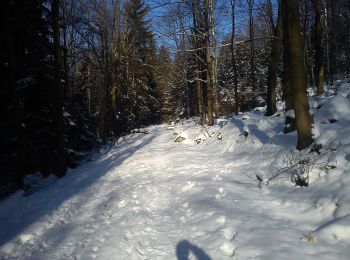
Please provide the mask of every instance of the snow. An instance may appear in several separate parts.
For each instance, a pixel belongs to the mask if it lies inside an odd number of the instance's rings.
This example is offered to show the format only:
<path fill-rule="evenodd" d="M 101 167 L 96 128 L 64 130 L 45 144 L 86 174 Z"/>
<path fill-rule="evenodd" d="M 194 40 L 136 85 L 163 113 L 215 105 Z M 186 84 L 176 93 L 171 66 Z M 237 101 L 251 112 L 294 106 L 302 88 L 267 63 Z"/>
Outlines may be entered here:
<path fill-rule="evenodd" d="M 295 149 L 296 133 L 282 134 L 284 116 L 264 117 L 264 109 L 242 114 L 234 118 L 217 120 L 216 126 L 203 128 L 193 119 L 171 125 L 150 126 L 146 130 L 148 134 L 136 133 L 120 138 L 113 148 L 95 155 L 95 159 L 74 170 L 70 170 L 65 178 L 47 184 L 44 188 L 38 189 L 28 196 L 22 196 L 24 192 L 20 191 L 0 202 L 0 259 L 194 259 L 350 259 L 350 118 L 348 112 L 349 99 L 343 96 L 324 96 L 320 98 L 321 108 L 313 111 L 315 116 L 314 135 L 317 144 L 323 144 L 319 154 L 306 151 L 299 152 Z M 308 178 L 309 187 L 298 187 L 291 181 L 297 174 Z M 173 142 L 178 135 L 186 138 L 182 143 Z M 299 162 L 307 159 L 309 163 L 302 166 Z M 331 124 L 330 119 L 338 120 Z M 279 170 L 282 174 L 276 175 Z"/>

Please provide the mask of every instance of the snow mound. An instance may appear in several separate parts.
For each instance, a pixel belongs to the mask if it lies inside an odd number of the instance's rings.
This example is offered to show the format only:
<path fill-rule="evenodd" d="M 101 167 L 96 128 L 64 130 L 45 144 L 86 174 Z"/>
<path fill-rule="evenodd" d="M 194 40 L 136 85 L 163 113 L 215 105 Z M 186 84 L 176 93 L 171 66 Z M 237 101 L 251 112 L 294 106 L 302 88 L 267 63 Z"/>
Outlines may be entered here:
<path fill-rule="evenodd" d="M 345 84 L 340 84 L 342 85 L 338 86 L 337 90 L 337 94 L 344 97 L 350 98 L 350 83 L 343 83 Z"/>
<path fill-rule="evenodd" d="M 333 97 L 326 100 L 322 105 L 317 114 L 317 118 L 322 122 L 332 120 L 348 120 L 350 117 L 350 100 L 340 95 L 338 95 Z"/>
<path fill-rule="evenodd" d="M 338 243 L 339 241 L 350 242 L 350 215 L 348 215 L 344 217 L 339 219 L 333 220 L 321 226 L 316 232 L 316 236 L 331 243 Z"/>

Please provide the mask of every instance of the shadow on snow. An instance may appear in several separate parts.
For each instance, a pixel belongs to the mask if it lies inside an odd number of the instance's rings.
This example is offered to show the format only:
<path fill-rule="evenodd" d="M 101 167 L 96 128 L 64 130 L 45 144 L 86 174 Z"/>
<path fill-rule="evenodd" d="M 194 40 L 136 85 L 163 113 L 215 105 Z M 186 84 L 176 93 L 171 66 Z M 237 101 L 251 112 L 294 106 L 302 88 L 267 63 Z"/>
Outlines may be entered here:
<path fill-rule="evenodd" d="M 72 171 L 53 185 L 42 189 L 30 196 L 24 197 L 18 192 L 0 202 L 0 246 L 15 238 L 15 237 L 23 232 L 32 225 L 38 221 L 50 220 L 51 217 L 55 216 L 55 212 L 63 210 L 62 215 L 70 214 L 74 214 L 92 198 L 88 195 L 95 195 L 91 186 L 112 169 L 116 169 L 120 165 L 128 158 L 132 156 L 135 152 L 148 144 L 156 137 L 156 133 L 150 133 L 145 139 L 144 135 L 133 136 L 116 148 L 94 161 L 85 164 Z M 44 236 L 52 231 L 53 228 L 60 228 L 60 235 L 55 238 L 56 242 L 63 241 L 74 228 L 72 225 L 67 225 L 67 228 L 57 225 L 45 230 L 44 234 L 39 235 Z M 106 205 L 106 201 L 117 200 L 119 196 L 117 190 L 113 190 L 103 194 L 102 205 L 97 205 L 95 210 Z M 61 207 L 63 203 L 71 198 L 69 206 L 74 205 L 73 213 L 65 212 L 65 208 Z M 120 179 L 112 180 L 120 183 Z"/>

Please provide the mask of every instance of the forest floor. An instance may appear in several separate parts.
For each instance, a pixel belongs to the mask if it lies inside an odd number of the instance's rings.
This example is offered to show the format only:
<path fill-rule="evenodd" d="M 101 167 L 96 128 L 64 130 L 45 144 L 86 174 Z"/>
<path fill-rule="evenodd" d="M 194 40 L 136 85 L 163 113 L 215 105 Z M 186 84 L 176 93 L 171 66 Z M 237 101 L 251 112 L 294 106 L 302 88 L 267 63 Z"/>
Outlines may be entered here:
<path fill-rule="evenodd" d="M 153 126 L 145 129 L 149 133 L 135 133 L 122 138 L 110 149 L 95 155 L 93 159 L 74 170 L 70 170 L 64 179 L 48 181 L 45 186 L 26 196 L 20 191 L 0 202 L 0 259 L 31 259 L 35 260 L 76 259 L 202 259 L 350 259 L 350 95 L 350 85 L 339 85 L 338 96 L 327 95 L 318 100 L 311 100 L 312 106 L 316 107 L 316 101 L 322 104 L 321 109 L 314 109 L 315 124 L 314 135 L 316 142 L 323 145 L 319 152 L 295 151 L 296 133 L 282 134 L 284 116 L 264 117 L 262 108 L 230 119 L 218 120 L 216 126 L 201 128 L 194 119 L 180 122 L 172 126 L 167 125 Z M 294 183 L 297 175 L 308 181 L 308 187 L 299 187 Z"/>

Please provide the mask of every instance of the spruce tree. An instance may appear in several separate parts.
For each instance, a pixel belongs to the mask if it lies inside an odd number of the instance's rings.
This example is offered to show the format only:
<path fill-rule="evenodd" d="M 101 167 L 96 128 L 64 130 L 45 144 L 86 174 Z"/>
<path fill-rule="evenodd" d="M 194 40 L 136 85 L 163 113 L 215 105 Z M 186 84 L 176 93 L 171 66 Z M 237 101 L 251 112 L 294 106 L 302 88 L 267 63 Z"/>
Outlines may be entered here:
<path fill-rule="evenodd" d="M 128 79 L 127 77 L 128 84 L 127 99 L 131 99 L 127 109 L 131 112 L 128 119 L 130 128 L 139 127 L 139 125 L 159 122 L 160 118 L 160 110 L 158 96 L 158 88 L 155 76 L 155 68 L 156 46 L 154 36 L 151 30 L 151 21 L 146 18 L 149 11 L 149 9 L 142 0 L 130 0 L 126 5 L 126 12 L 127 34 L 126 38 L 128 66 L 127 71 Z"/>

